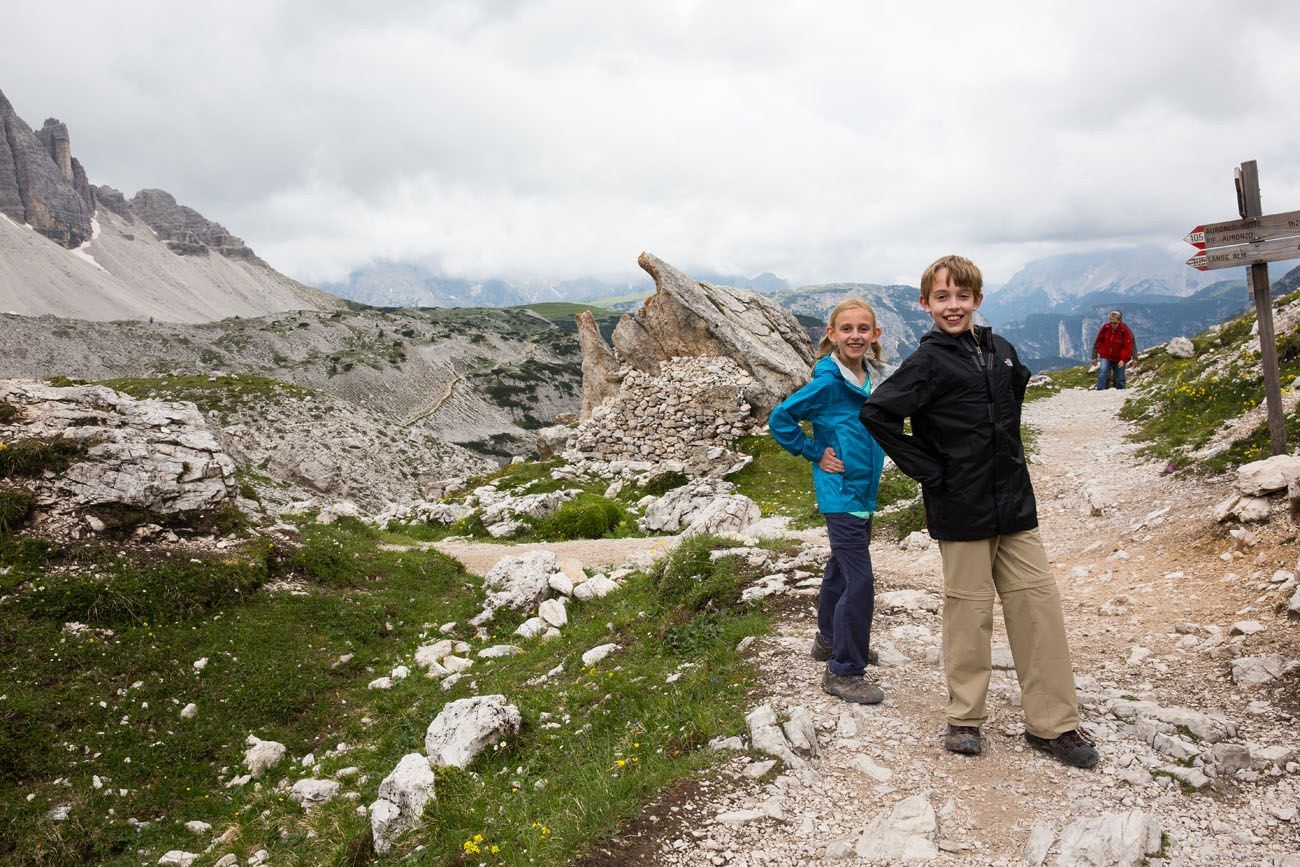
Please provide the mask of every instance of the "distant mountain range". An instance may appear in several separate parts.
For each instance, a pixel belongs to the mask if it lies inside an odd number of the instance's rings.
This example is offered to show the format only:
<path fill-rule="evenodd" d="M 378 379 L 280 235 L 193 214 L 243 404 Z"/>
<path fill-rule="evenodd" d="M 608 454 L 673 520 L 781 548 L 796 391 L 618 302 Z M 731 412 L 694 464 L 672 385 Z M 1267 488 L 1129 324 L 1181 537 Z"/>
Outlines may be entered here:
<path fill-rule="evenodd" d="M 30 317 L 45 314 L 89 320 L 150 319 L 178 322 L 204 322 L 235 316 L 253 316 L 293 309 L 343 309 L 345 302 L 298 282 L 274 270 L 237 237 L 161 190 L 142 190 L 129 200 L 112 187 L 90 185 L 85 169 L 73 155 L 67 126 L 51 117 L 38 132 L 31 130 L 0 92 L 0 310 Z"/>

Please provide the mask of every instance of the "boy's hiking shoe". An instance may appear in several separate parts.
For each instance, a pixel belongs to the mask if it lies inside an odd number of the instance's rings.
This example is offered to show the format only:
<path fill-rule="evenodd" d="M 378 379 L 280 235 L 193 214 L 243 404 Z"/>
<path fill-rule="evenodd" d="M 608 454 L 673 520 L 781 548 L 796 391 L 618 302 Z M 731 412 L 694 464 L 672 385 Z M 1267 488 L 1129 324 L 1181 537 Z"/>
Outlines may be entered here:
<path fill-rule="evenodd" d="M 1099 755 L 1094 745 L 1086 736 L 1076 729 L 1064 733 L 1053 739 L 1047 739 L 1036 736 L 1026 731 L 1025 737 L 1030 746 L 1052 754 L 1056 758 L 1066 764 L 1082 768 L 1092 768 L 1098 764 Z"/>
<path fill-rule="evenodd" d="M 831 645 L 822 637 L 819 631 L 815 637 L 810 652 L 811 657 L 816 661 L 823 662 L 830 660 L 832 653 Z M 877 651 L 873 650 L 868 650 L 867 665 L 879 665 L 879 656 Z"/>
<path fill-rule="evenodd" d="M 956 726 L 949 724 L 944 739 L 944 747 L 951 752 L 969 755 L 977 755 L 981 753 L 982 747 L 981 733 L 979 727 L 961 726 Z"/>
<path fill-rule="evenodd" d="M 862 704 L 876 704 L 881 702 L 884 697 L 883 689 L 862 676 L 847 676 L 835 675 L 828 670 L 824 674 L 822 680 L 822 689 L 828 694 L 838 697 L 847 702 Z"/>

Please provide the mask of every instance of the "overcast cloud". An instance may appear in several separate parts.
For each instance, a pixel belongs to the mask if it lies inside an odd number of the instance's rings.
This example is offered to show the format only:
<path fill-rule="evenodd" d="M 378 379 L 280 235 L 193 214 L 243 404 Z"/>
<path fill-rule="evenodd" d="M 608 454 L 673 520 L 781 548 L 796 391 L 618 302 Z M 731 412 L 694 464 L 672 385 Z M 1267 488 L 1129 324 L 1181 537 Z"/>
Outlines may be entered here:
<path fill-rule="evenodd" d="M 465 277 L 631 277 L 643 248 L 681 267 L 750 274 L 769 270 L 794 281 L 916 282 L 924 264 L 947 251 L 970 255 L 999 283 L 1029 260 L 1053 253 L 1136 243 L 1174 244 L 1197 222 L 1235 217 L 1230 170 L 1245 158 L 1260 161 L 1265 212 L 1300 209 L 1299 4 L 1284 2 L 1047 2 L 870 4 L 858 2 L 392 2 L 372 4 L 294 0 L 201 4 L 150 2 L 24 3 L 7 4 L 0 40 L 0 88 L 33 127 L 50 114 L 66 122 L 91 179 L 125 191 L 159 186 L 240 235 L 275 267 L 308 282 L 336 280 L 372 259 L 416 260 Z"/>

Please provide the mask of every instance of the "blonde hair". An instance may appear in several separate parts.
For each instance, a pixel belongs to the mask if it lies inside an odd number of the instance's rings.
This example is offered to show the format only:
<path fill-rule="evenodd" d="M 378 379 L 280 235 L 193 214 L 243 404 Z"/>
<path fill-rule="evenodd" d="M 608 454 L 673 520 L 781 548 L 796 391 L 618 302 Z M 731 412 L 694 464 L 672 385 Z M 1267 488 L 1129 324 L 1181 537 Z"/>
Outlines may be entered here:
<path fill-rule="evenodd" d="M 873 326 L 878 328 L 878 318 L 874 309 L 869 303 L 862 299 L 855 297 L 850 297 L 842 301 L 834 307 L 829 315 L 827 324 L 828 328 L 833 329 L 837 317 L 842 313 L 850 309 L 862 309 L 870 314 Z M 829 354 L 834 348 L 834 342 L 824 333 L 817 346 L 817 353 L 819 358 Z M 875 360 L 879 361 L 883 359 L 883 349 L 878 340 L 873 340 L 870 346 L 871 352 Z"/>
<path fill-rule="evenodd" d="M 922 274 L 920 286 L 920 296 L 923 301 L 928 299 L 934 286 L 938 271 L 947 269 L 952 285 L 972 291 L 976 300 L 982 299 L 982 275 L 978 267 L 969 259 L 955 255 L 949 255 L 940 258 L 931 263 Z"/>

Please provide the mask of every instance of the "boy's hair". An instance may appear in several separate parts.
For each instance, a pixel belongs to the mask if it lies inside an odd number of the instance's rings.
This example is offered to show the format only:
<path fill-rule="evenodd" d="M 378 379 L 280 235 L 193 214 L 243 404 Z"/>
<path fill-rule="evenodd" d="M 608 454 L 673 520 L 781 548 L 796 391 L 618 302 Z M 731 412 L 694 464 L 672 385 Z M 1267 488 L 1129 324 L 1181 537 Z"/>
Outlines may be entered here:
<path fill-rule="evenodd" d="M 870 314 L 874 326 L 878 327 L 878 318 L 874 309 L 869 303 L 862 299 L 855 297 L 848 297 L 835 306 L 829 315 L 827 323 L 828 327 L 833 328 L 836 318 L 843 312 L 850 309 L 863 309 Z M 824 333 L 818 344 L 817 349 L 818 359 L 830 353 L 834 347 L 833 342 Z M 878 340 L 874 340 L 870 346 L 872 356 L 878 361 L 883 359 L 883 349 Z"/>
<path fill-rule="evenodd" d="M 937 272 L 942 269 L 947 269 L 952 284 L 972 291 L 977 300 L 982 298 L 982 275 L 978 267 L 969 259 L 955 255 L 947 255 L 936 260 L 927 267 L 923 273 L 920 284 L 920 296 L 922 300 L 928 300 L 935 282 Z"/>

